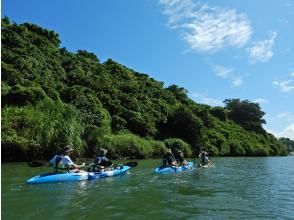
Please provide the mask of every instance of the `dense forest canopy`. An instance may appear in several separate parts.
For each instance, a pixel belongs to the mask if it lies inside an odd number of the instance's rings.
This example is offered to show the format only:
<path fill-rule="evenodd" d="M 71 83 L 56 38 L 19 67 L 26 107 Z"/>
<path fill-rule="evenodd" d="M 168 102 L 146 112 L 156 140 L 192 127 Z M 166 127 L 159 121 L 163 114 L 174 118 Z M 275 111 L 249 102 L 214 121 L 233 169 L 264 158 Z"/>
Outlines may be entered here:
<path fill-rule="evenodd" d="M 98 148 L 103 146 L 109 149 L 109 156 L 113 158 L 133 157 L 140 158 L 160 157 L 167 148 L 181 148 L 187 156 L 197 155 L 199 151 L 205 149 L 213 155 L 252 156 L 287 155 L 287 149 L 284 143 L 278 140 L 262 128 L 264 114 L 259 105 L 246 100 L 228 99 L 224 101 L 225 107 L 213 107 L 196 103 L 187 97 L 187 89 L 174 85 L 165 87 L 163 82 L 159 82 L 145 74 L 137 72 L 110 59 L 103 63 L 92 53 L 82 50 L 73 53 L 64 48 L 60 48 L 60 41 L 57 33 L 42 28 L 34 24 L 26 23 L 18 25 L 5 17 L 2 21 L 2 74 L 1 89 L 2 107 L 1 112 L 2 156 L 4 161 L 22 161 L 35 158 L 48 158 L 68 144 L 74 147 L 78 156 L 93 157 Z"/>

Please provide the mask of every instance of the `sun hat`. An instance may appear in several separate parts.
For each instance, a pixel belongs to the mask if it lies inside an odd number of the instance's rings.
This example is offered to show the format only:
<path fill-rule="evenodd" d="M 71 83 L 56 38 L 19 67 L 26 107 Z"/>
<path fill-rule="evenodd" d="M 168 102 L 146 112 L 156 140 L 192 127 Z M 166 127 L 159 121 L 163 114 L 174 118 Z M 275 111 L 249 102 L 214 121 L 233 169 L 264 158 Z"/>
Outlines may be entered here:
<path fill-rule="evenodd" d="M 68 146 L 66 146 L 63 151 L 64 153 L 68 153 L 69 152 L 74 151 L 74 149 L 72 147 Z"/>

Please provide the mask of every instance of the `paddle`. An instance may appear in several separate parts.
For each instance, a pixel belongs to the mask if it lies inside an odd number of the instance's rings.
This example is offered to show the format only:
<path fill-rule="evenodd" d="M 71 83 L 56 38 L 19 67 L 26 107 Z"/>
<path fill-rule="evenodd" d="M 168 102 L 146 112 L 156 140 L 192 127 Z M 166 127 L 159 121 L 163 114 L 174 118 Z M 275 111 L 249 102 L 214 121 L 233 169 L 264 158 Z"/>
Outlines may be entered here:
<path fill-rule="evenodd" d="M 170 152 L 177 165 L 174 167 L 178 167 L 177 161 L 174 156 L 170 148 L 169 147 L 169 152 Z"/>
<path fill-rule="evenodd" d="M 136 167 L 138 163 L 135 161 L 130 161 L 132 162 L 128 162 L 123 165 L 131 167 Z"/>

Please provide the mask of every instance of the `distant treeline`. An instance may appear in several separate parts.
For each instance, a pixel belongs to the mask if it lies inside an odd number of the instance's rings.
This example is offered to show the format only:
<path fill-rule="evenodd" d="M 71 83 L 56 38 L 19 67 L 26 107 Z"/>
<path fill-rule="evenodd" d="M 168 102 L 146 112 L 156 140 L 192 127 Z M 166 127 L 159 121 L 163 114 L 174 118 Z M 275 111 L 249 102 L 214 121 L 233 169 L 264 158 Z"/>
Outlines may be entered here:
<path fill-rule="evenodd" d="M 174 85 L 165 87 L 163 82 L 159 82 L 145 74 L 139 73 L 120 64 L 110 59 L 102 64 L 95 54 L 80 49 L 75 53 L 69 51 L 65 48 L 60 48 L 60 41 L 57 33 L 29 23 L 19 24 L 11 22 L 6 16 L 2 21 L 2 70 L 1 93 L 2 102 L 1 117 L 1 127 L 2 161 L 22 161 L 35 158 L 42 159 L 47 159 L 53 154 L 60 151 L 65 145 L 72 145 L 76 150 L 77 156 L 86 157 L 93 157 L 100 147 L 108 148 L 110 158 L 123 158 L 127 157 L 144 158 L 159 157 L 169 148 L 181 148 L 187 157 L 194 156 L 201 150 L 206 149 L 211 155 L 228 156 L 254 156 L 287 155 L 287 149 L 283 143 L 264 130 L 262 126 L 265 122 L 262 118 L 265 113 L 260 108 L 259 104 L 247 100 L 229 99 L 224 101 L 225 107 L 213 107 L 196 103 L 187 97 L 187 89 Z"/>

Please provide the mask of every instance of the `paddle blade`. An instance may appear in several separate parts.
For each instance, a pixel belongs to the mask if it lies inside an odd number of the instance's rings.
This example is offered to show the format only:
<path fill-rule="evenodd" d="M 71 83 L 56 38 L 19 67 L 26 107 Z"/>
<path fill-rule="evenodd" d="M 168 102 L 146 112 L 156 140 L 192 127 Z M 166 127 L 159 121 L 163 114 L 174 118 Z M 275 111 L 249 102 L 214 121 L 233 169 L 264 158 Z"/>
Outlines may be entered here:
<path fill-rule="evenodd" d="M 27 165 L 31 167 L 37 167 L 46 166 L 47 162 L 46 164 L 46 161 L 36 160 L 28 162 L 27 161 Z"/>
<path fill-rule="evenodd" d="M 136 167 L 138 163 L 135 161 L 131 162 L 130 162 L 123 164 L 130 167 Z"/>

